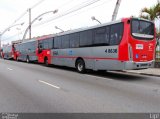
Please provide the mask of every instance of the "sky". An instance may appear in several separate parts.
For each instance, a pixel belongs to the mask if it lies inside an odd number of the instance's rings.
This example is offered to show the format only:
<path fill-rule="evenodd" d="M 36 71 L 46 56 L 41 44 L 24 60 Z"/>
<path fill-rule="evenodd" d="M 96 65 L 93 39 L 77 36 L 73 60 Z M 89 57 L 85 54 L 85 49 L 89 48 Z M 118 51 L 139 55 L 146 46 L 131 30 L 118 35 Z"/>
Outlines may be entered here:
<path fill-rule="evenodd" d="M 28 26 L 29 20 L 29 16 L 28 9 L 31 8 L 31 18 L 32 20 L 41 14 L 46 12 L 49 11 L 53 11 L 57 9 L 59 11 L 55 14 L 51 13 L 46 14 L 42 16 L 42 20 L 36 20 L 32 25 L 32 37 L 41 36 L 43 35 L 57 33 L 62 31 L 59 30 L 54 28 L 57 26 L 65 31 L 85 27 L 93 26 L 98 24 L 98 22 L 90 20 L 93 15 L 97 19 L 102 23 L 106 23 L 111 21 L 112 16 L 115 6 L 117 0 L 0 0 L 0 16 L 1 14 L 0 23 L 0 31 L 1 33 L 6 29 L 11 26 L 15 26 L 9 29 L 9 31 L 6 31 L 1 37 L 2 44 L 6 44 L 11 42 L 12 41 L 19 40 L 23 38 L 24 32 Z M 140 14 L 141 9 L 145 7 L 150 7 L 156 4 L 158 0 L 121 0 L 121 2 L 117 16 L 116 20 L 123 18 L 133 16 L 138 17 Z M 95 2 L 93 4 L 89 5 L 87 5 L 91 2 Z M 78 9 L 82 7 L 85 7 L 83 9 L 77 10 Z M 64 14 L 71 12 L 73 13 L 71 13 L 66 15 Z M 24 23 L 24 25 L 16 25 L 23 23 Z M 28 37 L 28 33 L 26 37 L 27 39 Z M 76 11 L 77 12 L 72 12 L 72 11 Z"/>

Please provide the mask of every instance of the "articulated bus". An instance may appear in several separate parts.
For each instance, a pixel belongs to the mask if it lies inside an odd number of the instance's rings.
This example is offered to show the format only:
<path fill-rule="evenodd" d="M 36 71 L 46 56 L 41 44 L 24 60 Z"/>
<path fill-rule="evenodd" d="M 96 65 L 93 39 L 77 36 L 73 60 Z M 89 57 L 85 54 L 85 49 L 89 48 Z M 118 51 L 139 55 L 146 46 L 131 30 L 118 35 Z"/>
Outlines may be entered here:
<path fill-rule="evenodd" d="M 155 47 L 156 43 L 155 32 L 155 27 L 153 22 L 147 20 L 136 18 L 126 18 L 116 21 L 91 27 L 85 29 L 81 29 L 73 31 L 64 32 L 59 34 L 57 34 L 50 38 L 46 38 L 38 40 L 38 44 L 37 51 L 38 62 L 49 64 L 59 65 L 63 66 L 74 67 L 76 68 L 78 72 L 83 72 L 87 69 L 96 70 L 94 71 L 101 70 L 119 70 L 140 69 L 149 68 L 154 66 L 155 56 Z"/>

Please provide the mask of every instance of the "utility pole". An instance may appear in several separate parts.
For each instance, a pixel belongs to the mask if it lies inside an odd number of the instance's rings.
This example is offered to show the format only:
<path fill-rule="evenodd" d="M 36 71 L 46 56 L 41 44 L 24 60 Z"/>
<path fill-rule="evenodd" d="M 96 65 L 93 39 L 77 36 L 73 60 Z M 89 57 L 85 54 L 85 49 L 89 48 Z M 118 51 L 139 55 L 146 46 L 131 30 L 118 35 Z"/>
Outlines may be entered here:
<path fill-rule="evenodd" d="M 29 20 L 29 24 L 25 31 L 24 35 L 23 36 L 22 41 L 24 41 L 29 30 L 29 37 L 31 40 L 31 28 L 32 24 L 42 16 L 49 13 L 53 13 L 54 14 L 58 12 L 58 9 L 55 9 L 57 10 L 45 12 L 41 14 L 35 18 L 31 21 L 31 11 L 29 10 L 30 11 L 29 14 L 30 12 L 29 16 L 30 14 Z"/>
<path fill-rule="evenodd" d="M 29 15 L 29 39 L 31 39 L 31 8 L 28 9 Z"/>
<path fill-rule="evenodd" d="M 112 21 L 116 20 L 116 19 L 118 12 L 121 1 L 122 0 L 117 0 L 117 2 L 112 16 Z"/>
<path fill-rule="evenodd" d="M 1 49 L 1 36 L 2 34 L 0 32 L 0 51 Z"/>

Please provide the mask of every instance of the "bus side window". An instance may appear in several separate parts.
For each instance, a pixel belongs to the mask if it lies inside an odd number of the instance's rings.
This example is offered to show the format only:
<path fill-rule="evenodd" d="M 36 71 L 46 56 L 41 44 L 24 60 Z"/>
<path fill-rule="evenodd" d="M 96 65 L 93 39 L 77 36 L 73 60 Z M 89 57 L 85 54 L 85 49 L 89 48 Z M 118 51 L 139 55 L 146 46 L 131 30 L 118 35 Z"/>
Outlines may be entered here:
<path fill-rule="evenodd" d="M 69 35 L 66 35 L 62 36 L 62 48 L 69 48 L 69 43 L 70 45 L 69 39 Z"/>
<path fill-rule="evenodd" d="M 80 35 L 79 33 L 72 33 L 74 34 L 70 34 L 69 39 L 70 37 L 70 48 L 75 48 L 79 47 L 79 43 Z"/>
<path fill-rule="evenodd" d="M 111 29 L 110 38 L 110 45 L 118 45 L 120 42 L 122 38 L 123 32 L 123 23 L 119 23 L 117 24 L 111 25 Z"/>
<path fill-rule="evenodd" d="M 39 45 L 40 50 L 41 49 L 43 48 L 42 43 L 39 44 Z"/>
<path fill-rule="evenodd" d="M 80 47 L 91 46 L 92 46 L 93 42 L 93 35 L 92 30 L 88 30 L 80 32 Z"/>
<path fill-rule="evenodd" d="M 42 43 L 39 43 L 38 46 L 38 53 L 41 53 L 43 48 Z"/>
<path fill-rule="evenodd" d="M 55 36 L 54 43 L 54 48 L 56 49 L 60 49 L 62 47 L 62 43 L 61 36 L 57 36 L 56 38 Z"/>
<path fill-rule="evenodd" d="M 106 27 L 101 27 L 94 30 L 94 45 L 102 46 L 101 45 L 103 46 L 104 45 L 109 45 L 109 27 L 108 26 Z"/>

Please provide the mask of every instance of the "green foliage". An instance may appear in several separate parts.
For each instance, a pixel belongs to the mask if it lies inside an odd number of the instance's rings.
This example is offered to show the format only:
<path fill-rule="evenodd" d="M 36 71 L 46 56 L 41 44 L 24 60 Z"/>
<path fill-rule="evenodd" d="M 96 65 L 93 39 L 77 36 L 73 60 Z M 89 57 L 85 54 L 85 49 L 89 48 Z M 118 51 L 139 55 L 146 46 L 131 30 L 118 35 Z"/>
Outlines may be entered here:
<path fill-rule="evenodd" d="M 156 36 L 160 37 L 160 32 L 156 34 L 158 35 Z"/>
<path fill-rule="evenodd" d="M 158 2 L 157 4 L 149 8 L 146 8 L 146 7 L 141 10 L 141 12 L 140 17 L 146 19 L 154 21 L 157 17 L 158 18 L 159 15 L 160 17 L 160 3 Z M 146 13 L 146 15 L 144 15 L 142 14 Z"/>

